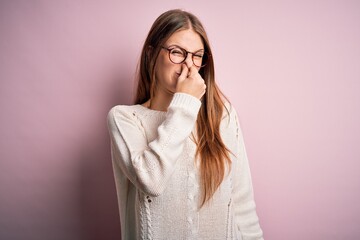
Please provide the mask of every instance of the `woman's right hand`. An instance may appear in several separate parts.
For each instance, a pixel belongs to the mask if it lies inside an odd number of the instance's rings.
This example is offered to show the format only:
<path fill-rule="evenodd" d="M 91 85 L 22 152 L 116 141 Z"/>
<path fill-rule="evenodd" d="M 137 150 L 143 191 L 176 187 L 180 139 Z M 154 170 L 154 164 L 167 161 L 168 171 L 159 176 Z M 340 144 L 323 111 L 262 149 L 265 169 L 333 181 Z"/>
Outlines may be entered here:
<path fill-rule="evenodd" d="M 177 82 L 176 88 L 176 92 L 180 92 L 189 94 L 199 99 L 205 94 L 206 89 L 206 85 L 204 80 L 199 73 L 197 68 L 193 65 L 189 68 L 185 65 L 187 64 L 182 64 L 182 70 Z"/>

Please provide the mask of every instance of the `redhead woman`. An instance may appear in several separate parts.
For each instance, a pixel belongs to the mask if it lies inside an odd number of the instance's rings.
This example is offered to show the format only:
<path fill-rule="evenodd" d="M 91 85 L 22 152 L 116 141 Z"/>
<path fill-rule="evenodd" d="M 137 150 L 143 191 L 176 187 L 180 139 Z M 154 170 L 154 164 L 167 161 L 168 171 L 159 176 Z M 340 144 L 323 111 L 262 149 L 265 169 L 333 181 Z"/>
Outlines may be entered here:
<path fill-rule="evenodd" d="M 119 206 L 122 239 L 220 239 L 235 239 L 250 240 L 264 239 L 256 211 L 250 170 L 242 133 L 236 112 L 218 88 L 214 75 L 214 62 L 208 38 L 203 26 L 197 17 L 186 11 L 175 9 L 161 14 L 152 25 L 144 44 L 138 68 L 137 89 L 134 105 L 129 106 L 121 105 L 114 106 L 109 112 L 107 118 L 111 142 L 112 160 Z"/>

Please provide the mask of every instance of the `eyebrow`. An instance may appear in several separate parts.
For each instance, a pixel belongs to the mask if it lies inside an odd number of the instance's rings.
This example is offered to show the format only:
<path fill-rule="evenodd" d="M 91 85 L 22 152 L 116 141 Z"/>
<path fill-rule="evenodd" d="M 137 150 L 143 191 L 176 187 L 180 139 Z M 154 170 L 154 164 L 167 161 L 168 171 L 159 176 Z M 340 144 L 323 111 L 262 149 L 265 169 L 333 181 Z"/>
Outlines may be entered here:
<path fill-rule="evenodd" d="M 191 53 L 193 53 L 187 50 L 183 47 L 180 46 L 176 44 L 171 44 L 167 47 L 169 48 L 173 47 L 177 47 L 185 50 Z M 206 50 L 202 48 L 200 49 L 192 52 L 195 53 L 196 53 L 200 51 L 204 51 Z"/>

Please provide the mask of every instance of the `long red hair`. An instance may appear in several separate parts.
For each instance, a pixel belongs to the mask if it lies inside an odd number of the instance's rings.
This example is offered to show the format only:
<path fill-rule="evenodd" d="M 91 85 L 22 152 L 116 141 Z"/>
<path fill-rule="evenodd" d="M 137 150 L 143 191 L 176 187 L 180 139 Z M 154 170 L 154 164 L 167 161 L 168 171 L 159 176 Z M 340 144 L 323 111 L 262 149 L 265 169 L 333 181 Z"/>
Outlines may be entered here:
<path fill-rule="evenodd" d="M 229 155 L 229 151 L 222 140 L 220 133 L 220 124 L 225 106 L 222 97 L 225 98 L 215 82 L 214 60 L 210 57 L 207 64 L 198 71 L 204 80 L 207 87 L 205 95 L 203 96 L 202 103 L 196 124 L 197 134 L 195 141 L 197 145 L 196 156 L 200 161 L 200 171 L 202 191 L 202 196 L 201 207 L 211 198 L 218 188 L 225 177 L 227 166 L 230 170 L 231 163 Z M 135 99 L 135 104 L 142 104 L 154 96 L 156 86 L 155 79 L 155 66 L 161 47 L 173 33 L 179 30 L 192 28 L 202 39 L 205 51 L 212 57 L 212 54 L 207 35 L 204 28 L 198 18 L 191 13 L 178 9 L 165 12 L 158 17 L 153 24 L 144 43 L 137 71 L 137 87 Z"/>

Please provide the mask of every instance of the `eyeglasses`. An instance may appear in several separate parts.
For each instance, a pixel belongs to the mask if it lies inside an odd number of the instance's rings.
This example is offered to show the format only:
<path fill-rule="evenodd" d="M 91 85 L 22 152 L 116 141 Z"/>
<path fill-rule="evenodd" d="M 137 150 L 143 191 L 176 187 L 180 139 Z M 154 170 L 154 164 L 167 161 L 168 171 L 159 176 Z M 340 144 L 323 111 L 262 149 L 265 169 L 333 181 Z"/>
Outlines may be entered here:
<path fill-rule="evenodd" d="M 200 50 L 194 53 L 186 51 L 186 50 L 178 46 L 174 46 L 167 48 L 163 46 L 161 47 L 169 52 L 169 58 L 172 63 L 179 64 L 183 63 L 186 59 L 189 53 L 192 54 L 192 60 L 195 66 L 200 67 L 204 67 L 208 62 L 210 54 L 209 54 L 203 51 L 205 50 Z"/>

